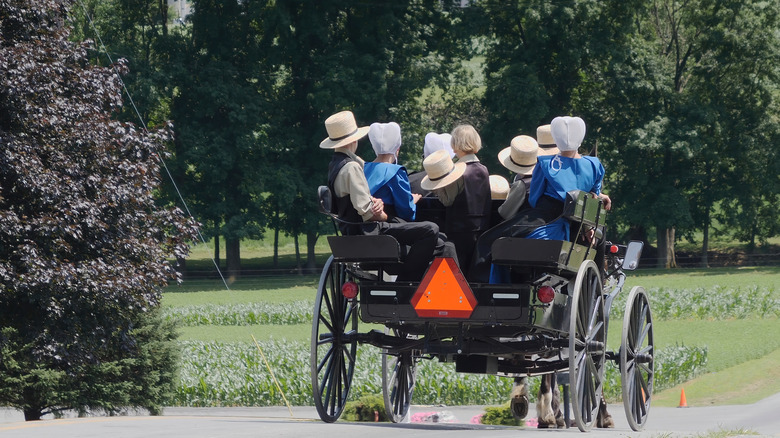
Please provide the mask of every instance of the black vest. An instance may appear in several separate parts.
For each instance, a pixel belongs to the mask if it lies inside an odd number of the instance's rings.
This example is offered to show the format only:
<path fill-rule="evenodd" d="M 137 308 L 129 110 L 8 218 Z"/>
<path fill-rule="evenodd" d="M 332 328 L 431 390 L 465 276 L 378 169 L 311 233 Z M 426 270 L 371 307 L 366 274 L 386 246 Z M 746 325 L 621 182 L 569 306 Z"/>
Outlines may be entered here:
<path fill-rule="evenodd" d="M 335 213 L 342 221 L 351 222 L 349 223 L 338 221 L 339 228 L 344 235 L 358 235 L 363 234 L 361 225 L 364 220 L 353 206 L 349 194 L 342 197 L 337 197 L 334 186 L 336 177 L 344 166 L 348 163 L 354 160 L 346 154 L 339 152 L 335 152 L 328 168 L 328 186 L 334 201 L 331 207 L 331 213 Z"/>

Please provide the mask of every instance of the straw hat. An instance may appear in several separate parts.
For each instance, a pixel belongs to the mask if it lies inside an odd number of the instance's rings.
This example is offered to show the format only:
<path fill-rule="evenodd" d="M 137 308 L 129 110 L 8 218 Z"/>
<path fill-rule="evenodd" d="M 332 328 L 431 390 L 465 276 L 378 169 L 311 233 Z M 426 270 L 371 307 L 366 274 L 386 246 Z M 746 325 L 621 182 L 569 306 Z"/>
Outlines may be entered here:
<path fill-rule="evenodd" d="M 325 126 L 329 137 L 325 139 L 320 143 L 320 148 L 327 149 L 332 149 L 344 146 L 365 136 L 369 131 L 369 127 L 362 127 L 358 128 L 352 111 L 343 111 L 328 117 L 325 121 Z"/>
<path fill-rule="evenodd" d="M 427 157 L 434 152 L 438 150 L 444 150 L 448 152 L 451 158 L 456 155 L 451 146 L 452 135 L 448 133 L 439 134 L 434 132 L 430 132 L 425 136 L 424 143 L 424 151 L 423 158 Z"/>
<path fill-rule="evenodd" d="M 562 117 L 556 117 L 551 123 L 551 133 L 556 144 L 561 151 L 576 151 L 583 141 L 586 131 L 585 121 L 578 117 L 573 117 L 566 116 Z"/>
<path fill-rule="evenodd" d="M 560 151 L 556 146 L 553 138 L 551 132 L 551 127 L 548 123 L 547 125 L 542 125 L 537 128 L 537 137 L 536 139 L 540 148 L 538 152 L 539 155 L 554 155 L 559 153 Z"/>
<path fill-rule="evenodd" d="M 536 140 L 529 136 L 521 135 L 513 138 L 509 146 L 499 152 L 498 157 L 501 164 L 508 169 L 520 175 L 530 175 L 537 162 L 537 156 L 539 148 Z"/>
<path fill-rule="evenodd" d="M 399 125 L 393 121 L 389 123 L 372 123 L 368 134 L 372 147 L 377 155 L 384 154 L 395 154 L 399 149 L 401 145 L 401 130 Z"/>
<path fill-rule="evenodd" d="M 489 180 L 491 191 L 491 199 L 506 199 L 510 189 L 510 185 L 505 177 L 498 175 L 490 175 Z"/>
<path fill-rule="evenodd" d="M 448 185 L 454 182 L 463 175 L 466 169 L 466 163 L 459 163 L 455 164 L 447 151 L 441 150 L 437 150 L 423 160 L 423 166 L 427 174 L 421 182 L 421 187 L 425 190 L 434 190 Z"/>

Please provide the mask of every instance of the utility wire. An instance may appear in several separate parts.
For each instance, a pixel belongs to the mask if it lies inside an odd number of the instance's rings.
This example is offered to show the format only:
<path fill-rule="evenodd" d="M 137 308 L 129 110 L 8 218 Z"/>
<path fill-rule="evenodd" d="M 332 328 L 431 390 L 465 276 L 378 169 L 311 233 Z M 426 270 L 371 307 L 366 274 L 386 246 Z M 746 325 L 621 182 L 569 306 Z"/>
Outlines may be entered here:
<path fill-rule="evenodd" d="M 146 124 L 137 107 L 128 89 L 104 44 L 99 31 L 93 21 L 92 18 L 82 0 L 78 1 L 97 38 L 101 49 L 109 61 L 109 64 L 116 74 L 129 101 L 139 120 L 143 130 L 148 135 L 149 133 Z M 189 217 L 195 220 L 194 215 L 191 213 L 187 204 L 167 165 L 161 155 L 155 152 L 155 154 L 162 165 Z M 230 290 L 226 280 L 221 271 L 215 259 L 211 257 L 212 262 L 214 265 L 227 290 Z M 207 245 L 205 240 L 198 227 L 197 233 L 203 244 Z"/>

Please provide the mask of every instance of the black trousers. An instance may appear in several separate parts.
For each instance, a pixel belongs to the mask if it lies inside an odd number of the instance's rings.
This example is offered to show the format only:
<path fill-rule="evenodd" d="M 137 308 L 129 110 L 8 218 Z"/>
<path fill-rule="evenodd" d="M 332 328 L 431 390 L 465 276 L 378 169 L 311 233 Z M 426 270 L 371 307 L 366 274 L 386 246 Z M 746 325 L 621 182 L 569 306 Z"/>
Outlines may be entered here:
<path fill-rule="evenodd" d="M 435 223 L 426 221 L 418 222 L 408 222 L 395 218 L 389 222 L 377 222 L 370 225 L 364 223 L 364 234 L 385 234 L 394 237 L 401 245 L 406 247 L 406 253 L 398 279 L 404 281 L 420 281 L 434 257 L 452 257 L 457 263 L 457 255 L 454 244 L 446 240 L 446 236 L 439 232 L 439 227 Z"/>

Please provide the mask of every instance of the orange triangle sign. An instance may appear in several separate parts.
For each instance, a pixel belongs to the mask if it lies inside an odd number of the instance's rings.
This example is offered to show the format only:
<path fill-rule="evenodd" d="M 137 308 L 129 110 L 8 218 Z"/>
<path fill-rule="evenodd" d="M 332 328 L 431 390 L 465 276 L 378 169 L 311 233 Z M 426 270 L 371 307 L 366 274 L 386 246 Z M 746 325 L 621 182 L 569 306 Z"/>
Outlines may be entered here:
<path fill-rule="evenodd" d="M 423 317 L 448 318 L 469 318 L 478 303 L 469 285 L 453 258 L 435 258 L 411 300 L 413 306 L 418 316 Z"/>

